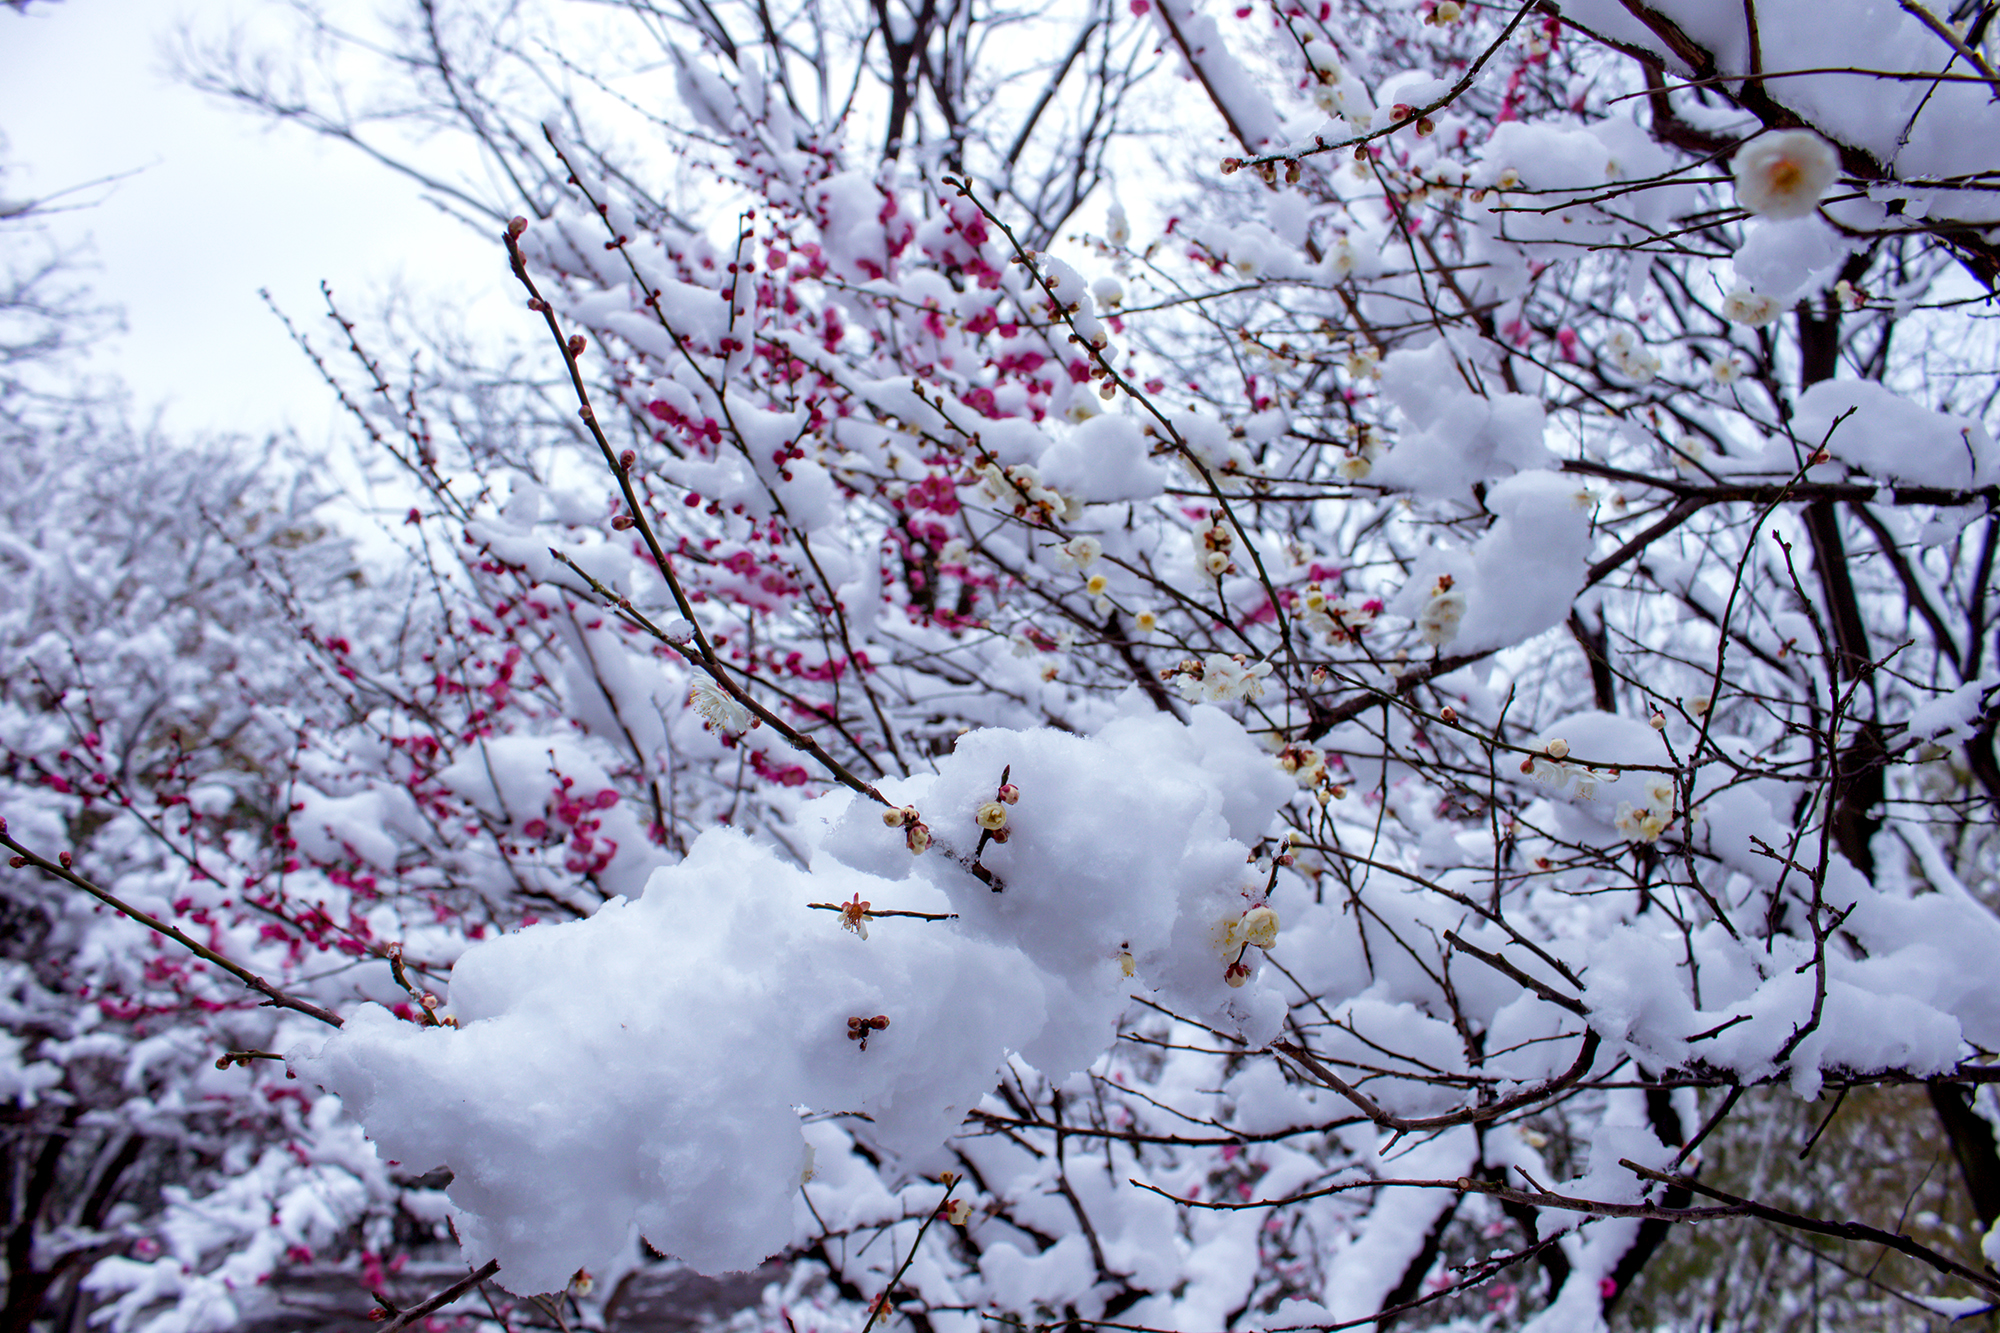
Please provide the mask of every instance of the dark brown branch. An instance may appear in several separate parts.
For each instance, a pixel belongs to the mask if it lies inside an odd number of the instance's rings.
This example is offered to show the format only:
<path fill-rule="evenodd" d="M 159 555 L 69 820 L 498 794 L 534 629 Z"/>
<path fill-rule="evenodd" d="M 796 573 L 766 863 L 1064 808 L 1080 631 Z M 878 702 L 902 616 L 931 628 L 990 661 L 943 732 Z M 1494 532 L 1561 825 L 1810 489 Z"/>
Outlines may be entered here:
<path fill-rule="evenodd" d="M 264 1004 L 301 1013 L 336 1028 L 342 1027 L 342 1020 L 332 1012 L 281 990 L 271 982 L 195 940 L 177 928 L 134 907 L 80 876 L 67 866 L 44 858 L 13 839 L 5 830 L 4 821 L 0 821 L 0 844 L 16 854 L 13 863 L 15 867 L 32 866 L 50 877 L 64 881 L 151 930 L 174 941 L 205 961 L 223 969 L 247 986 L 265 996 Z"/>

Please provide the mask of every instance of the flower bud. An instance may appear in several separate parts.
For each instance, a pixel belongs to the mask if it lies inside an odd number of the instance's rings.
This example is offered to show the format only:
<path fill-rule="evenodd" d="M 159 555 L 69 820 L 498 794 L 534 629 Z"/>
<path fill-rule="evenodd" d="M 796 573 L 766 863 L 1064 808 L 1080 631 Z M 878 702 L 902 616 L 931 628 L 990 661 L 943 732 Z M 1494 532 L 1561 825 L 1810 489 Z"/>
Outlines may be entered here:
<path fill-rule="evenodd" d="M 931 843 L 931 835 L 927 826 L 920 822 L 913 822 L 906 827 L 906 843 L 912 854 L 921 855 Z"/>
<path fill-rule="evenodd" d="M 528 223 L 525 217 L 515 216 L 508 222 L 506 230 L 509 237 L 514 238 L 520 237 L 528 227 Z"/>
<path fill-rule="evenodd" d="M 585 336 L 579 333 L 571 335 L 566 346 L 571 357 L 581 356 L 586 349 L 587 343 Z"/>
<path fill-rule="evenodd" d="M 1566 740 L 1558 738 L 1549 740 L 1544 747 L 1545 753 L 1549 755 L 1552 759 L 1561 760 L 1567 757 L 1570 752 L 1570 748 Z"/>
<path fill-rule="evenodd" d="M 1001 786 L 997 792 L 997 799 L 1005 804 L 1010 805 L 1016 804 L 1020 798 L 1019 788 L 1014 784 L 1008 783 Z"/>
<path fill-rule="evenodd" d="M 1007 806 L 996 799 L 981 805 L 976 812 L 976 821 L 981 828 L 990 831 L 997 831 L 1005 827 L 1007 820 Z"/>

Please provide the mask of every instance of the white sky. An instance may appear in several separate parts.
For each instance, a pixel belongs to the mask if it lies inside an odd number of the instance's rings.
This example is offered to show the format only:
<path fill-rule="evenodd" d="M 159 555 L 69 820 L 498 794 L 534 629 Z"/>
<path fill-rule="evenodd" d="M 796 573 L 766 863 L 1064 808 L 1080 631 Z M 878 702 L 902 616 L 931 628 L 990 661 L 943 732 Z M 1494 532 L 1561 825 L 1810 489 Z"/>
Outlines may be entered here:
<path fill-rule="evenodd" d="M 263 286 L 323 350 L 332 352 L 318 284 L 323 277 L 355 314 L 400 280 L 416 295 L 451 293 L 455 307 L 509 308 L 504 251 L 423 203 L 415 184 L 293 127 L 272 127 L 172 82 L 159 46 L 181 23 L 218 33 L 235 17 L 269 8 L 271 0 L 66 0 L 34 5 L 26 17 L 0 8 L 0 129 L 9 141 L 7 195 L 35 198 L 103 176 L 138 170 L 93 208 L 54 216 L 49 226 L 61 239 L 91 238 L 99 271 L 90 276 L 100 298 L 123 307 L 128 331 L 97 350 L 89 369 L 123 378 L 142 417 L 158 407 L 170 430 L 262 433 L 291 424 L 310 445 L 323 442 L 338 410 L 325 387 L 256 294 Z"/>

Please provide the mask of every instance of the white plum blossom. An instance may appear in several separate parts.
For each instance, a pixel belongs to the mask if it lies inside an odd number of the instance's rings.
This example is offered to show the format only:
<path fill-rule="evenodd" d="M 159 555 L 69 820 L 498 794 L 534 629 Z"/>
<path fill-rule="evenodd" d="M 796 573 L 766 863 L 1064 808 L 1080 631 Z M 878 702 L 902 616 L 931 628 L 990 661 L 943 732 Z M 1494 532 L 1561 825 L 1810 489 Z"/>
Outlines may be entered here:
<path fill-rule="evenodd" d="M 1654 353 L 1628 329 L 1618 329 L 1608 342 L 1608 350 L 1615 365 L 1626 378 L 1641 384 L 1649 382 L 1656 376 L 1662 365 L 1660 358 Z"/>
<path fill-rule="evenodd" d="M 1082 504 L 1045 485 L 1038 470 L 1031 465 L 1023 464 L 1005 468 L 989 463 L 980 470 L 981 493 L 999 506 L 1009 508 L 1018 516 L 1026 516 L 1032 509 L 1045 518 L 1059 516 L 1069 521 L 1081 515 Z"/>
<path fill-rule="evenodd" d="M 1258 699 L 1264 691 L 1263 679 L 1272 673 L 1274 667 L 1267 661 L 1250 662 L 1243 654 L 1232 655 L 1212 654 L 1201 660 L 1189 659 L 1162 673 L 1163 678 L 1172 679 L 1186 700 L 1215 703 Z"/>
<path fill-rule="evenodd" d="M 1300 618 L 1308 627 L 1338 642 L 1356 641 L 1377 616 L 1377 604 L 1371 602 L 1356 606 L 1343 597 L 1330 597 L 1318 583 L 1308 585 L 1300 600 Z"/>
<path fill-rule="evenodd" d="M 1642 802 L 1620 802 L 1614 821 L 1617 831 L 1630 842 L 1655 843 L 1672 821 L 1676 807 L 1676 789 L 1670 779 L 1656 775 L 1646 780 Z"/>
<path fill-rule="evenodd" d="M 1738 151 L 1731 164 L 1739 203 L 1751 213 L 1778 220 L 1795 219 L 1811 215 L 1839 173 L 1839 160 L 1834 148 L 1818 135 L 1806 130 L 1791 130 L 1762 135 Z"/>
<path fill-rule="evenodd" d="M 690 688 L 690 703 L 696 713 L 703 718 L 704 724 L 731 736 L 741 736 L 751 729 L 754 719 L 749 710 L 706 677 L 696 678 Z"/>
<path fill-rule="evenodd" d="M 1085 569 L 1101 557 L 1103 549 L 1102 542 L 1094 536 L 1084 535 L 1072 539 L 1057 548 L 1057 559 L 1065 568 Z"/>
<path fill-rule="evenodd" d="M 1129 221 L 1125 212 L 1121 205 L 1113 203 L 1107 211 L 1105 239 L 1110 245 L 1121 248 L 1129 244 L 1132 236 Z"/>
<path fill-rule="evenodd" d="M 1723 315 L 1733 322 L 1754 327 L 1770 324 L 1781 313 L 1777 301 L 1767 294 L 1758 293 L 1744 285 L 1738 285 L 1723 298 Z"/>
<path fill-rule="evenodd" d="M 1281 922 L 1276 912 L 1268 906 L 1259 906 L 1244 914 L 1237 928 L 1240 936 L 1247 943 L 1266 950 L 1274 948 Z"/>
<path fill-rule="evenodd" d="M 1684 476 L 1694 477 L 1702 475 L 1706 465 L 1705 461 L 1711 457 L 1712 451 L 1708 443 L 1697 436 L 1684 436 L 1677 444 L 1668 445 L 1668 452 L 1677 472 Z"/>
<path fill-rule="evenodd" d="M 1442 647 L 1455 638 L 1467 608 L 1467 599 L 1464 593 L 1453 588 L 1451 579 L 1447 576 L 1440 578 L 1434 586 L 1432 593 L 1419 613 L 1416 622 L 1422 641 L 1434 647 Z"/>

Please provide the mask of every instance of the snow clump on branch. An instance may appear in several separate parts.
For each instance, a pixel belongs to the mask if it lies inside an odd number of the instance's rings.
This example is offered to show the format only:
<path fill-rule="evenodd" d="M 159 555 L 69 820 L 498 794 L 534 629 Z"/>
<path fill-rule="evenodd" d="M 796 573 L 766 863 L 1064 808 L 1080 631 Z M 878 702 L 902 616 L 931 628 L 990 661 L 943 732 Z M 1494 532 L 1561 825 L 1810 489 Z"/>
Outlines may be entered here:
<path fill-rule="evenodd" d="M 317 1054 L 295 1053 L 301 1073 L 339 1093 L 383 1153 L 419 1169 L 449 1165 L 455 1222 L 471 1261 L 499 1258 L 502 1282 L 520 1293 L 561 1289 L 577 1268 L 607 1269 L 634 1232 L 704 1272 L 751 1268 L 815 1225 L 798 1192 L 807 1151 L 797 1108 L 867 1116 L 854 1130 L 885 1152 L 917 1158 L 936 1149 L 989 1089 L 1012 1052 L 1055 1077 L 1088 1066 L 1113 1038 L 1134 974 L 1167 1003 L 1261 1045 L 1278 1033 L 1284 998 L 1256 983 L 1251 957 L 1216 960 L 1215 922 L 1236 923 L 1237 946 L 1273 947 L 1278 936 L 1248 853 L 1294 785 L 1231 718 L 1200 707 L 1188 726 L 1156 715 L 1121 718 L 1089 740 L 1049 730 L 971 732 L 933 776 L 890 782 L 891 797 L 925 809 L 942 856 L 912 858 L 873 807 L 842 791 L 806 807 L 799 826 L 814 843 L 807 871 L 725 827 L 704 832 L 681 864 L 656 872 L 639 900 L 614 899 L 588 920 L 534 926 L 469 949 L 451 975 L 452 1028 L 421 1028 L 367 1004 Z M 955 916 L 954 920 L 881 923 L 881 905 Z M 1017 804 L 994 817 L 994 781 L 1006 770 Z M 856 1019 L 872 1025 L 865 1045 L 850 1041 Z M 999 822 L 1012 837 L 982 839 Z"/>

